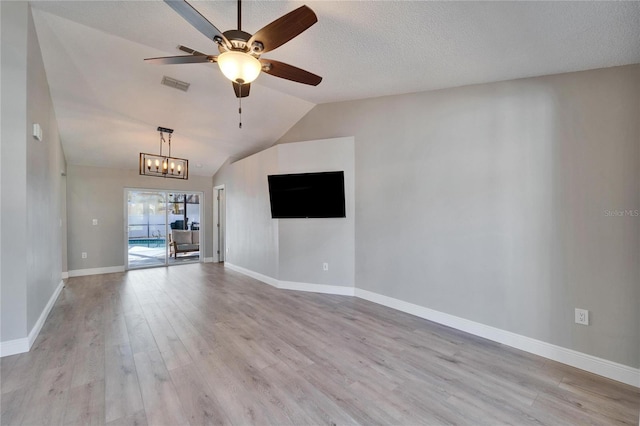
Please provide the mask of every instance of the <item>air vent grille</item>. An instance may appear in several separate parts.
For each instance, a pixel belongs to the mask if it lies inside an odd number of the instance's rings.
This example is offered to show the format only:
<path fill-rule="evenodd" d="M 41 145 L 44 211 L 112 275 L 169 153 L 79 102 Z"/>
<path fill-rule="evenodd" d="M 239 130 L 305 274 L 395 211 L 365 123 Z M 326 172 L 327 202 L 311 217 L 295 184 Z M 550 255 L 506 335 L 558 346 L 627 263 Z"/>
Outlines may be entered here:
<path fill-rule="evenodd" d="M 187 91 L 190 85 L 190 83 L 184 82 L 170 77 L 164 76 L 161 82 L 163 85 L 181 90 L 185 92 Z"/>

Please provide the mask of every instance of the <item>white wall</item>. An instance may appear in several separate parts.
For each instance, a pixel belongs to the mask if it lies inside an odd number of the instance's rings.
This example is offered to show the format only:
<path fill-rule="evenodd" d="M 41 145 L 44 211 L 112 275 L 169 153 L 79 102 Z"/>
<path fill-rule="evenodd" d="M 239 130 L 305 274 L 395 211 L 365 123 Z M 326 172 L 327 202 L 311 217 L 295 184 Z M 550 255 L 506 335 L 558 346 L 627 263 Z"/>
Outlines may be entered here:
<path fill-rule="evenodd" d="M 610 216 L 607 211 L 640 209 L 640 65 L 636 65 L 364 100 L 318 105 L 282 137 L 279 143 L 354 135 L 356 179 L 356 287 L 637 368 L 640 360 L 640 218 L 632 215 Z M 573 324 L 574 307 L 590 309 L 592 322 L 589 327 Z"/>
<path fill-rule="evenodd" d="M 328 141 L 311 141 L 274 147 L 223 167 L 214 177 L 214 185 L 225 184 L 227 208 L 227 262 L 277 280 L 298 283 L 353 287 L 354 279 L 354 254 L 355 236 L 354 155 L 353 138 L 340 138 Z M 267 175 L 275 174 L 332 171 L 341 170 L 345 173 L 346 218 L 302 219 L 271 219 Z M 324 272 L 321 265 L 329 262 L 329 270 Z"/>

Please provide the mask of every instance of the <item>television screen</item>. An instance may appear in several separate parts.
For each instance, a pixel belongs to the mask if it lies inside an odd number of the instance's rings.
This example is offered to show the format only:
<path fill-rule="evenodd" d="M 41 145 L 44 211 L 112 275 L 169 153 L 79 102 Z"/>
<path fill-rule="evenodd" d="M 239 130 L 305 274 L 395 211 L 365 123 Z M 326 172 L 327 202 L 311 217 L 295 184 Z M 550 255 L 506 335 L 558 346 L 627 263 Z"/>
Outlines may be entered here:
<path fill-rule="evenodd" d="M 346 217 L 345 208 L 344 171 L 296 174 L 269 175 L 268 180 L 272 218 L 325 218 Z"/>

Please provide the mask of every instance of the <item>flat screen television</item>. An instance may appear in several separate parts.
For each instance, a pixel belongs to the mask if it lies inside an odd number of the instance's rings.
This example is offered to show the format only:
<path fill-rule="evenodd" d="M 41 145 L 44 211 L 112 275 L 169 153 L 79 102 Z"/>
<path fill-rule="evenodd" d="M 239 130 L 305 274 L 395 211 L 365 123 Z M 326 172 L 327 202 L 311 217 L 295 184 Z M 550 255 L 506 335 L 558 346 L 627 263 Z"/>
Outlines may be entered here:
<path fill-rule="evenodd" d="M 337 218 L 346 217 L 345 206 L 344 171 L 334 171 L 332 172 L 294 174 L 269 175 L 268 180 L 272 218 L 284 219 L 289 218 Z"/>

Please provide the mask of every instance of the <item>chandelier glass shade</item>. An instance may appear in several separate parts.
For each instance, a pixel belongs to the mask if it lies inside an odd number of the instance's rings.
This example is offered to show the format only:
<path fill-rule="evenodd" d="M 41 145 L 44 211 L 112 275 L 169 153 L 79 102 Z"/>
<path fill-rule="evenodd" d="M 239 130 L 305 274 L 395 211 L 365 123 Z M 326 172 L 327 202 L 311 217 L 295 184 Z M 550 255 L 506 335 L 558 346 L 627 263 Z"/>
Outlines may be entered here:
<path fill-rule="evenodd" d="M 139 162 L 139 169 L 140 175 L 180 179 L 188 180 L 189 165 L 189 161 L 186 159 L 174 157 L 171 156 L 171 136 L 173 129 L 158 127 L 160 134 L 160 154 L 140 153 Z M 164 133 L 168 133 L 168 151 L 168 155 L 163 155 L 162 150 L 163 144 L 167 142 L 164 138 Z"/>
<path fill-rule="evenodd" d="M 260 74 L 262 67 L 260 61 L 253 56 L 247 53 L 238 51 L 225 51 L 217 57 L 217 62 L 222 73 L 230 80 L 239 84 L 247 84 L 253 82 Z"/>

